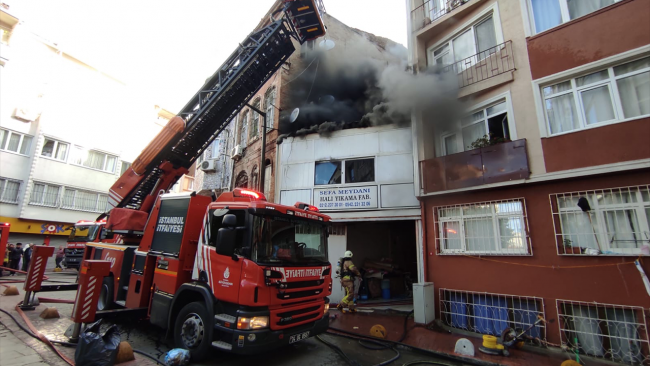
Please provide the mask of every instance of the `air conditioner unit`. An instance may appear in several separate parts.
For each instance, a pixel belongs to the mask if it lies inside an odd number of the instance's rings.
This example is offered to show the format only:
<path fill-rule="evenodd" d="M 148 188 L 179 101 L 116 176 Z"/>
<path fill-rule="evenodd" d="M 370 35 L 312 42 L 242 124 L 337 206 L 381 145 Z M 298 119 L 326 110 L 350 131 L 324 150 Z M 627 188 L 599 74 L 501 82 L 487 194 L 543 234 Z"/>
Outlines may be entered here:
<path fill-rule="evenodd" d="M 204 172 L 211 171 L 215 171 L 216 169 L 216 167 L 215 160 L 206 160 L 202 162 L 200 167 L 202 171 L 206 171 Z"/>
<path fill-rule="evenodd" d="M 240 158 L 241 158 L 243 151 L 243 147 L 240 145 L 236 145 L 233 149 L 231 154 L 231 158 L 236 160 Z"/>
<path fill-rule="evenodd" d="M 27 107 L 19 107 L 14 110 L 12 117 L 19 120 L 23 122 L 32 122 L 36 120 L 39 116 L 39 113 Z"/>

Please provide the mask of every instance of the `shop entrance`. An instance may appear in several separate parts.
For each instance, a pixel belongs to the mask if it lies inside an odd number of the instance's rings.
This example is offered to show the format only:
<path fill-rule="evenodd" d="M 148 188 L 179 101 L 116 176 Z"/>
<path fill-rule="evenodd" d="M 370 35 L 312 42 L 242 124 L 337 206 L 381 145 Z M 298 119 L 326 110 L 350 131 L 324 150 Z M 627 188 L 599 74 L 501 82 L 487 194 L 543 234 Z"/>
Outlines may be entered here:
<path fill-rule="evenodd" d="M 329 248 L 332 266 L 336 268 L 336 263 L 345 250 L 350 250 L 354 253 L 353 262 L 362 273 L 363 282 L 359 288 L 358 303 L 370 302 L 409 301 L 412 297 L 412 283 L 417 282 L 418 275 L 417 254 L 416 226 L 414 220 L 397 221 L 349 222 L 345 224 L 345 235 L 337 236 L 330 235 L 330 244 Z M 344 295 L 336 278 L 333 287 L 332 301 L 337 302 Z"/>

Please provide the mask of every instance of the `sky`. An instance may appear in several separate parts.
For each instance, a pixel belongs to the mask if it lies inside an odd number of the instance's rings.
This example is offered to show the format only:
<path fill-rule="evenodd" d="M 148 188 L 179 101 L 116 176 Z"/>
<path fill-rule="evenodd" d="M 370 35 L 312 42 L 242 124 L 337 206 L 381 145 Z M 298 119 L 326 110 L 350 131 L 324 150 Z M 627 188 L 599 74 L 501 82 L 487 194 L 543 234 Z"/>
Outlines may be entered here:
<path fill-rule="evenodd" d="M 64 51 L 122 81 L 135 90 L 151 103 L 176 113 L 194 95 L 206 78 L 215 72 L 236 47 L 253 29 L 273 4 L 274 0 L 190 0 L 182 1 L 118 0 L 108 1 L 92 0 L 3 0 L 11 6 L 10 10 L 33 32 L 57 44 Z M 323 0 L 328 13 L 348 25 L 407 45 L 405 0 Z"/>

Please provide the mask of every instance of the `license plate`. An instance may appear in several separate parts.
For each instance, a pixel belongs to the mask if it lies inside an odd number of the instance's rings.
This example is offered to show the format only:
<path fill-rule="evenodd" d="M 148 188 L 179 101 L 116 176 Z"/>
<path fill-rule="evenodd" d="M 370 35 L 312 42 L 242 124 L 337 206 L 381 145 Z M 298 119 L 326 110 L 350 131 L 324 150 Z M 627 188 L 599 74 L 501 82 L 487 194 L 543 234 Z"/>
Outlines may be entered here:
<path fill-rule="evenodd" d="M 303 340 L 309 337 L 310 332 L 308 331 L 306 332 L 305 332 L 297 334 L 290 336 L 289 343 L 290 344 Z"/>
<path fill-rule="evenodd" d="M 80 260 L 76 259 L 73 259 L 71 258 L 66 261 L 70 263 L 74 262 L 78 262 Z"/>

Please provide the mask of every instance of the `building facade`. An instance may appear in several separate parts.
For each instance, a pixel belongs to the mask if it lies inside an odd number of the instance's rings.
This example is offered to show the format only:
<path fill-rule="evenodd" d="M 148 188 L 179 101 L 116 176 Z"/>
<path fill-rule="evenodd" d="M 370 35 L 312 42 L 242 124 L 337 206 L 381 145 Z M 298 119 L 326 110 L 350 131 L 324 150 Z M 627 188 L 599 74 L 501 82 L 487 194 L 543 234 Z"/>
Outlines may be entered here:
<path fill-rule="evenodd" d="M 160 129 L 154 125 L 155 116 L 154 109 L 140 110 L 128 102 L 129 96 L 123 83 L 80 60 L 50 41 L 31 32 L 27 23 L 22 22 L 5 7 L 0 10 L 0 27 L 2 31 L 2 64 L 0 68 L 0 222 L 11 222 L 10 242 L 49 243 L 53 245 L 65 244 L 70 226 L 80 220 L 93 220 L 106 211 L 108 189 L 127 167 L 137 152 L 123 149 L 124 146 L 144 146 L 143 140 L 154 135 Z M 128 134 L 119 130 L 122 122 L 134 126 Z M 150 121 L 137 127 L 135 120 Z"/>
<path fill-rule="evenodd" d="M 650 243 L 650 85 L 650 2 L 635 0 L 613 1 L 525 0 L 407 1 L 411 61 L 420 72 L 430 67 L 457 80 L 459 101 L 463 104 L 458 118 L 444 120 L 431 113 L 415 112 L 413 117 L 414 155 L 418 161 L 416 191 L 422 206 L 426 242 L 423 253 L 427 280 L 435 283 L 436 318 L 449 327 L 499 335 L 504 326 L 522 327 L 533 322 L 538 312 L 556 323 L 534 328 L 534 335 L 595 357 L 628 363 L 649 362 L 648 313 L 650 291 L 639 272 L 650 272 L 650 264 L 643 260 Z"/>

